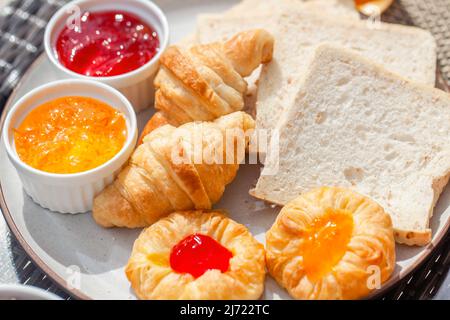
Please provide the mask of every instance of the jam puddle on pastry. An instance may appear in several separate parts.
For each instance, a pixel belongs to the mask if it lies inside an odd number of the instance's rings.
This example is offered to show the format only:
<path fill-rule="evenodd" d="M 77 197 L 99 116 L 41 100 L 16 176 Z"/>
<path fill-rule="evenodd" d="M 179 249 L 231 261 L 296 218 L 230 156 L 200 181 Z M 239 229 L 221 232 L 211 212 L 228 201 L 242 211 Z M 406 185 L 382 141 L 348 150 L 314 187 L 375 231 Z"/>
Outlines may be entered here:
<path fill-rule="evenodd" d="M 218 269 L 223 273 L 227 271 L 229 267 L 230 261 L 233 255 L 230 251 L 211 237 L 197 233 L 189 236 L 182 240 L 172 248 L 170 259 L 171 268 L 178 273 L 189 273 L 195 278 L 199 277 L 209 270 L 214 269 Z"/>
<path fill-rule="evenodd" d="M 101 11 L 99 12 L 84 12 L 80 20 L 80 26 L 73 28 L 65 27 L 58 37 L 55 50 L 60 61 L 66 68 L 83 75 L 94 77 L 107 77 L 119 75 L 138 69 L 152 59 L 159 52 L 159 38 L 153 27 L 145 23 L 138 17 L 130 13 L 119 11 Z"/>
<path fill-rule="evenodd" d="M 310 228 L 306 231 L 304 244 L 302 248 L 303 254 L 305 271 L 308 278 L 312 281 L 318 280 L 331 271 L 334 266 L 341 260 L 347 250 L 347 246 L 351 238 L 353 229 L 353 218 L 351 214 L 345 210 L 337 209 L 327 209 L 325 215 L 314 219 Z"/>

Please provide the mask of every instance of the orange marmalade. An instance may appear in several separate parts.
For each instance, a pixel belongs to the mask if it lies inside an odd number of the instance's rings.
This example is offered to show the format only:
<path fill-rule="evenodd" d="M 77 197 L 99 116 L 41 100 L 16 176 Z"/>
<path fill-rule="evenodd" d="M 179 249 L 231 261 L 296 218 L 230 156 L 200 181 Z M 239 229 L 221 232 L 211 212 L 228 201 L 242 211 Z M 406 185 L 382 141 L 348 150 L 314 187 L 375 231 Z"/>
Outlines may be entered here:
<path fill-rule="evenodd" d="M 97 167 L 114 157 L 122 148 L 128 135 L 124 115 L 107 104 L 93 98 L 73 96 L 68 96 L 49 101 L 37 107 L 28 114 L 19 127 L 14 131 L 15 147 L 20 159 L 32 167 L 50 173 L 67 174 L 83 172 Z"/>

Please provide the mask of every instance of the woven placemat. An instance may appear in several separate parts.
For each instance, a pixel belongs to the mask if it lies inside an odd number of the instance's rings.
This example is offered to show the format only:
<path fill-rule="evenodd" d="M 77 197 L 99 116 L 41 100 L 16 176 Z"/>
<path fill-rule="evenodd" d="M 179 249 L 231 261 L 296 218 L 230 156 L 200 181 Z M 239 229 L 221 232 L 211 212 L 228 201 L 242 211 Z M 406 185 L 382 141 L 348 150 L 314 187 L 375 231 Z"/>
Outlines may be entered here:
<path fill-rule="evenodd" d="M 29 66 L 43 52 L 43 36 L 46 23 L 55 11 L 68 1 L 65 0 L 14 0 L 0 11 L 0 112 L 9 96 Z M 432 32 L 436 39 L 438 46 L 438 58 L 444 80 L 450 85 L 450 0 L 442 0 L 426 1 L 420 0 L 402 0 L 397 2 L 382 16 L 385 21 L 419 26 Z M 429 299 L 433 297 L 447 274 L 450 266 L 450 233 L 433 253 L 417 270 L 382 297 L 382 299 Z M 43 273 L 33 263 L 11 234 L 7 234 L 8 247 L 11 252 L 15 271 L 21 283 L 40 287 L 56 293 L 67 300 L 71 297 L 60 289 Z"/>

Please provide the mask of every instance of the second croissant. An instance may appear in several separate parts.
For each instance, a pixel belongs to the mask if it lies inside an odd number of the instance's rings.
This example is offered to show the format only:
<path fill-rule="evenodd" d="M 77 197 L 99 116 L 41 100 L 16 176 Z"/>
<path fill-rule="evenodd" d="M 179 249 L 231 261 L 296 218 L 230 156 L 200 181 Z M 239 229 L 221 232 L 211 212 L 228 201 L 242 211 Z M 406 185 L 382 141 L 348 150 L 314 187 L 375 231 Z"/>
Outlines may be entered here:
<path fill-rule="evenodd" d="M 166 125 L 157 129 L 144 138 L 144 143 L 137 148 L 131 158 L 129 164 L 119 175 L 113 184 L 108 187 L 94 199 L 93 216 L 98 224 L 105 227 L 122 227 L 135 228 L 149 226 L 162 217 L 173 212 L 194 209 L 211 209 L 212 205 L 220 199 L 226 186 L 235 178 L 239 165 L 245 156 L 245 149 L 248 143 L 248 139 L 255 125 L 251 116 L 243 112 L 236 112 L 219 118 L 213 122 L 192 122 L 177 128 L 170 125 Z"/>

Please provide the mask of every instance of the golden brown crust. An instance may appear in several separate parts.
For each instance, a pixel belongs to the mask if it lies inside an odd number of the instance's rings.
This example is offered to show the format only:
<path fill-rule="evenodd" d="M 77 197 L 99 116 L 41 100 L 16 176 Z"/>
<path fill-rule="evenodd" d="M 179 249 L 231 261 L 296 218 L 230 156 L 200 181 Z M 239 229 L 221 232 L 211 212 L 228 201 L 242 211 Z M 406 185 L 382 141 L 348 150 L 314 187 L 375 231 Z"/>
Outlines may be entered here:
<path fill-rule="evenodd" d="M 190 198 L 194 204 L 194 209 L 211 209 L 212 204 L 206 192 L 202 181 L 194 164 L 190 163 L 175 163 L 171 160 L 172 152 L 177 152 L 180 157 L 182 157 L 185 150 L 182 145 L 176 146 L 172 144 L 171 146 L 167 145 L 165 150 L 160 150 L 164 155 L 169 166 L 169 170 L 180 186 Z"/>
<path fill-rule="evenodd" d="M 391 219 L 377 203 L 365 197 L 347 189 L 332 187 L 325 187 L 316 189 L 302 195 L 288 204 L 282 209 L 273 226 L 266 234 L 266 262 L 270 273 L 281 286 L 285 287 L 294 298 L 301 299 L 357 299 L 365 296 L 376 288 L 369 285 L 373 279 L 381 284 L 389 278 L 395 267 L 395 243 Z M 305 233 L 311 225 L 315 218 L 323 216 L 328 209 L 335 210 L 343 210 L 352 216 L 353 226 L 348 244 L 342 258 L 329 270 L 318 279 L 309 279 L 304 260 Z"/>
<path fill-rule="evenodd" d="M 226 42 L 224 44 L 224 52 L 235 68 L 243 77 L 249 76 L 261 63 L 264 64 L 270 62 L 273 56 L 274 42 L 273 38 L 267 31 L 260 29 L 256 30 L 253 30 L 241 32 L 237 34 Z"/>
<path fill-rule="evenodd" d="M 175 46 L 171 46 L 165 51 L 160 60 L 161 64 L 177 79 L 182 82 L 185 88 L 188 88 L 202 104 L 208 105 L 210 107 L 206 110 L 215 117 L 232 112 L 233 110 L 227 106 L 226 102 L 220 97 L 218 95 L 204 78 L 200 74 L 192 60 L 187 53 L 183 53 L 181 49 Z M 210 119 L 191 119 L 194 120 L 213 120 L 209 118 Z M 160 89 L 164 87 L 165 83 L 159 86 Z M 157 104 L 155 107 L 158 108 Z"/>
<path fill-rule="evenodd" d="M 111 227 L 115 226 L 133 228 L 147 226 L 170 213 L 179 210 L 202 209 L 210 209 L 213 204 L 219 200 L 223 193 L 226 185 L 234 179 L 242 159 L 245 155 L 236 153 L 233 164 L 219 161 L 208 162 L 203 159 L 208 146 L 219 144 L 224 145 L 227 129 L 235 129 L 248 130 L 254 128 L 254 121 L 249 115 L 242 112 L 236 112 L 218 119 L 214 122 L 191 122 L 178 128 L 168 125 L 159 128 L 144 137 L 143 142 L 134 152 L 127 167 L 120 173 L 113 185 L 107 188 L 94 199 L 93 216 L 97 223 L 105 227 Z M 235 138 L 245 145 L 246 141 L 245 136 Z M 196 146 L 198 136 L 203 144 L 202 149 Z M 226 148 L 222 148 L 221 159 L 226 159 Z M 195 160 L 200 155 L 200 161 Z"/>
<path fill-rule="evenodd" d="M 249 72 L 253 71 L 262 63 L 268 63 L 272 58 L 274 38 L 264 30 L 252 30 L 240 33 L 225 43 L 220 42 L 203 45 L 198 45 L 188 48 L 177 46 L 170 46 L 160 58 L 161 67 L 154 81 L 156 90 L 155 97 L 155 108 L 162 111 L 168 123 L 177 126 L 192 121 L 211 121 L 223 115 L 242 110 L 244 106 L 244 98 L 247 88 L 247 84 L 243 78 Z M 156 126 L 148 124 L 149 130 Z M 158 122 L 151 119 L 152 122 Z"/>
<path fill-rule="evenodd" d="M 397 228 L 394 232 L 395 239 L 397 243 L 412 246 L 424 246 L 430 243 L 431 239 L 432 233 L 431 229 L 427 229 L 423 231 L 411 230 L 412 231 L 404 230 L 397 230 Z"/>
<path fill-rule="evenodd" d="M 170 124 L 169 121 L 163 112 L 156 112 L 149 121 L 148 121 L 141 134 L 138 143 L 138 145 L 142 144 L 143 140 L 144 137 L 151 132 L 156 129 L 165 125 Z"/>
<path fill-rule="evenodd" d="M 218 74 L 225 84 L 231 87 L 241 94 L 241 95 L 245 93 L 247 88 L 247 83 L 242 77 L 234 68 L 230 61 L 225 55 L 219 44 L 210 44 L 208 45 L 200 45 L 194 46 L 190 48 L 191 56 L 198 62 L 198 66 L 202 64 L 214 71 L 217 75 Z"/>
<path fill-rule="evenodd" d="M 119 192 L 114 183 L 105 189 L 96 199 L 96 213 L 93 217 L 96 223 L 104 227 L 112 227 L 117 226 L 119 227 L 132 224 L 137 227 L 141 226 L 141 227 L 145 226 L 145 222 L 141 220 L 141 216 L 137 213 L 131 205 Z M 115 199 L 115 201 L 109 201 L 109 199 Z"/>
<path fill-rule="evenodd" d="M 181 123 L 186 123 L 191 121 L 191 117 L 183 108 L 178 106 L 174 101 L 173 97 L 169 97 L 164 94 L 165 90 L 161 89 L 156 91 L 155 96 L 155 105 L 157 104 L 159 106 L 159 110 L 164 113 L 167 121 L 173 126 L 177 126 Z M 187 105 L 190 101 L 181 101 L 179 105 Z M 159 75 L 160 79 L 165 73 L 160 71 Z M 172 115 L 168 117 L 168 113 L 172 113 Z M 166 84 L 169 82 L 165 82 Z"/>
<path fill-rule="evenodd" d="M 218 212 L 190 211 L 186 212 L 176 212 L 154 224 L 142 232 L 133 247 L 133 251 L 126 267 L 125 273 L 139 299 L 185 299 L 189 300 L 220 299 L 258 299 L 262 294 L 264 288 L 265 268 L 263 245 L 257 242 L 246 228 Z M 228 271 L 223 273 L 218 270 L 209 270 L 196 279 L 192 275 L 176 273 L 171 269 L 169 259 L 172 248 L 181 240 L 194 233 L 200 233 L 211 237 L 233 253 Z"/>

